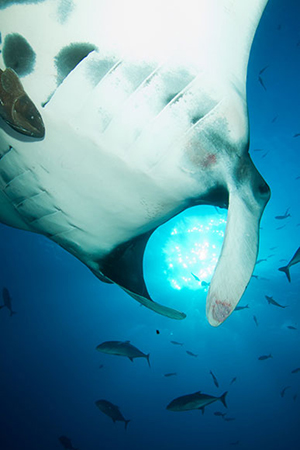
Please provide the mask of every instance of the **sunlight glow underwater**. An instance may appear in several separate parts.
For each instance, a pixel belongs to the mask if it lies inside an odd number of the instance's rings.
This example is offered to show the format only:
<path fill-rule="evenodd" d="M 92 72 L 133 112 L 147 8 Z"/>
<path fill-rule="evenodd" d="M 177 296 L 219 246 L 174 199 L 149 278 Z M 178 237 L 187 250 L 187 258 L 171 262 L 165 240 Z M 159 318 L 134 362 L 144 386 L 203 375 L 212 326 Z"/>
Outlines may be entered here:
<path fill-rule="evenodd" d="M 162 250 L 164 257 L 164 262 L 165 266 L 164 273 L 170 285 L 176 290 L 180 290 L 184 287 L 193 290 L 201 289 L 206 293 L 220 254 L 225 234 L 227 210 L 223 210 L 202 206 L 193 208 L 169 222 L 169 228 L 166 232 L 166 240 Z"/>

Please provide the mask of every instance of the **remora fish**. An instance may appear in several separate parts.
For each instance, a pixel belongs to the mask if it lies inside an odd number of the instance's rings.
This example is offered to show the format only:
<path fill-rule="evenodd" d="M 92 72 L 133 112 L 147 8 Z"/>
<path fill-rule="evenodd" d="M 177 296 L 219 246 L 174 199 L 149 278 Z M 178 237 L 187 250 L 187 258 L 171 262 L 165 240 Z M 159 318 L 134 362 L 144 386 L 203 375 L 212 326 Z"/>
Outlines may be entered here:
<path fill-rule="evenodd" d="M 0 117 L 13 129 L 22 134 L 36 138 L 43 138 L 45 134 L 45 130 L 42 118 L 37 109 L 24 90 L 17 74 L 10 67 L 3 71 L 0 68 Z"/>
<path fill-rule="evenodd" d="M 298 368 L 297 368 L 291 371 L 291 373 L 295 374 L 296 373 L 300 372 L 300 367 Z"/>
<path fill-rule="evenodd" d="M 200 409 L 202 410 L 202 413 L 204 413 L 204 408 L 214 402 L 220 400 L 227 409 L 226 399 L 227 391 L 223 393 L 220 397 L 215 397 L 207 394 L 203 394 L 199 391 L 192 394 L 185 395 L 172 400 L 166 408 L 168 410 L 176 412 Z"/>
<path fill-rule="evenodd" d="M 282 306 L 284 305 L 281 305 L 274 300 L 272 296 L 269 296 L 265 295 L 265 297 L 268 302 L 268 303 L 281 308 L 285 308 L 289 305 Z"/>
<path fill-rule="evenodd" d="M 299 247 L 296 252 L 293 256 L 289 263 L 287 265 L 282 267 L 277 270 L 282 271 L 286 274 L 286 275 L 289 281 L 290 282 L 291 282 L 290 271 L 290 267 L 300 262 L 300 247 Z"/>
<path fill-rule="evenodd" d="M 230 383 L 230 385 L 234 383 L 235 381 L 236 383 L 237 377 L 233 377 Z"/>
<path fill-rule="evenodd" d="M 171 372 L 173 373 L 167 373 L 163 375 L 166 377 L 176 376 L 178 374 L 175 372 Z"/>
<path fill-rule="evenodd" d="M 219 385 L 218 381 L 216 377 L 211 370 L 210 373 L 213 379 L 214 383 L 216 387 L 219 387 Z"/>
<path fill-rule="evenodd" d="M 122 356 L 128 357 L 132 362 L 134 358 L 146 358 L 150 368 L 150 359 L 149 361 L 150 354 L 145 354 L 137 348 L 130 343 L 130 341 L 107 341 L 98 345 L 95 349 L 100 352 L 113 355 Z"/>
<path fill-rule="evenodd" d="M 106 400 L 102 399 L 101 400 L 97 400 L 95 403 L 99 410 L 105 414 L 112 419 L 114 423 L 117 421 L 121 421 L 125 423 L 125 429 L 127 429 L 127 426 L 130 421 L 125 419 L 119 409 L 119 407 Z"/>
<path fill-rule="evenodd" d="M 12 300 L 8 290 L 6 287 L 4 287 L 2 293 L 4 304 L 2 305 L 0 305 L 0 309 L 4 307 L 6 307 L 8 308 L 10 312 L 10 316 L 12 316 L 14 314 L 16 314 L 16 312 L 12 310 L 11 300 Z"/>
<path fill-rule="evenodd" d="M 42 114 L 46 129 L 45 139 L 28 142 L 0 129 L 0 221 L 10 226 L 45 235 L 83 262 L 100 280 L 116 284 L 140 303 L 158 313 L 174 319 L 183 319 L 185 314 L 154 302 L 147 289 L 143 273 L 143 258 L 148 239 L 157 228 L 191 206 L 205 204 L 228 208 L 227 226 L 222 250 L 208 291 L 206 315 L 211 326 L 219 326 L 232 313 L 248 285 L 257 257 L 261 216 L 270 196 L 270 190 L 253 163 L 248 152 L 250 137 L 246 90 L 247 68 L 252 41 L 268 0 L 186 0 L 183 4 L 186 15 L 176 3 L 170 16 L 170 2 L 138 0 L 118 3 L 118 12 L 109 0 L 72 0 L 72 8 L 61 8 L 62 0 L 40 1 L 5 1 L 1 9 L 2 52 L 0 56 L 2 67 L 11 65 L 19 77 L 24 75 L 23 88 L 32 95 L 35 105 L 43 105 Z M 158 8 L 161 27 L 155 27 Z M 35 19 L 42 7 L 43 20 Z M 25 46 L 26 54 L 14 51 Z"/>

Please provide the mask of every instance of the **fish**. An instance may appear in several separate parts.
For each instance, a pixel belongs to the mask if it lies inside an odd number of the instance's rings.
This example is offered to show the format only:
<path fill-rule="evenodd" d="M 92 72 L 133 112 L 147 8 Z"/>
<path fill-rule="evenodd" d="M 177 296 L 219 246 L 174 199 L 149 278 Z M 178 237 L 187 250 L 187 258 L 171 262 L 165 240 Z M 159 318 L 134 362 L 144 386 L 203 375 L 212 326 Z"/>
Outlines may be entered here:
<path fill-rule="evenodd" d="M 273 358 L 271 354 L 267 355 L 263 355 L 259 357 L 258 356 L 258 360 L 263 361 L 261 360 L 266 360 L 270 358 Z"/>
<path fill-rule="evenodd" d="M 248 309 L 249 307 L 248 303 L 247 305 L 243 306 L 236 306 L 235 311 L 243 310 L 244 309 Z"/>
<path fill-rule="evenodd" d="M 298 368 L 297 368 L 291 371 L 292 375 L 293 374 L 300 372 L 300 367 Z"/>
<path fill-rule="evenodd" d="M 45 0 L 34 4 L 19 2 L 8 3 L 1 11 L 3 64 L 14 70 L 36 105 L 42 105 L 41 113 L 45 129 L 45 136 L 32 142 L 20 138 L 20 134 L 11 135 L 6 129 L 0 129 L 0 223 L 46 236 L 84 263 L 100 281 L 117 285 L 131 297 L 154 312 L 176 320 L 185 319 L 185 313 L 159 303 L 149 294 L 144 277 L 144 252 L 150 237 L 159 227 L 190 207 L 206 204 L 228 209 L 226 230 L 222 248 L 207 295 L 206 314 L 208 322 L 215 327 L 221 325 L 234 311 L 250 280 L 258 253 L 260 220 L 270 196 L 270 188 L 256 168 L 248 152 L 250 137 L 246 90 L 247 66 L 253 38 L 268 0 L 231 1 L 187 0 L 184 7 L 188 14 L 183 16 L 181 8 L 173 7 L 171 21 L 169 3 L 159 3 L 160 28 L 156 26 L 158 2 L 147 2 L 147 15 L 136 1 L 120 2 L 117 12 L 109 0 L 73 0 L 71 9 L 60 8 L 61 0 Z M 35 20 L 38 9 L 42 7 L 43 21 Z M 17 27 L 22 16 L 22 30 Z M 26 48 L 25 55 L 18 48 Z"/>
<path fill-rule="evenodd" d="M 283 272 L 285 273 L 287 277 L 289 282 L 291 282 L 290 269 L 290 267 L 300 262 L 300 247 L 299 247 L 287 265 L 279 268 L 278 270 Z"/>
<path fill-rule="evenodd" d="M 238 377 L 233 377 L 230 383 L 231 386 L 234 382 L 236 382 L 237 378 Z"/>
<path fill-rule="evenodd" d="M 260 75 L 270 66 L 268 65 L 264 67 L 259 71 L 259 75 Z"/>
<path fill-rule="evenodd" d="M 216 387 L 219 387 L 219 385 L 218 381 L 216 377 L 211 370 L 210 373 L 213 379 L 213 381 Z"/>
<path fill-rule="evenodd" d="M 63 447 L 68 450 L 80 450 L 73 447 L 71 440 L 67 437 L 63 435 L 58 438 Z"/>
<path fill-rule="evenodd" d="M 226 413 L 223 413 L 219 411 L 218 411 L 214 412 L 214 414 L 215 416 L 219 416 L 223 418 L 226 416 Z"/>
<path fill-rule="evenodd" d="M 120 411 L 119 407 L 115 405 L 109 401 L 103 399 L 95 401 L 95 404 L 99 409 L 102 412 L 112 419 L 114 423 L 118 421 L 124 422 L 125 428 L 126 431 L 128 424 L 131 421 L 125 419 Z"/>
<path fill-rule="evenodd" d="M 172 340 L 170 342 L 174 345 L 181 346 L 185 345 L 184 344 L 180 342 Z"/>
<path fill-rule="evenodd" d="M 287 389 L 291 388 L 291 386 L 287 386 L 283 388 L 280 394 L 282 398 L 283 396 L 284 398 L 285 393 Z"/>
<path fill-rule="evenodd" d="M 293 400 L 296 401 L 297 398 L 297 394 L 296 394 L 293 396 Z"/>
<path fill-rule="evenodd" d="M 191 356 L 196 357 L 198 357 L 198 355 L 193 353 L 194 352 L 192 352 L 188 350 L 186 350 L 186 353 Z"/>
<path fill-rule="evenodd" d="M 261 76 L 259 76 L 258 79 L 261 85 L 264 89 L 266 92 L 267 89 Z"/>
<path fill-rule="evenodd" d="M 296 133 L 292 136 L 295 138 L 295 137 L 299 137 L 300 135 L 300 133 Z"/>
<path fill-rule="evenodd" d="M 257 327 L 259 325 L 258 322 L 258 321 L 255 315 L 253 315 L 253 319 Z"/>
<path fill-rule="evenodd" d="M 207 394 L 203 394 L 199 391 L 192 394 L 185 395 L 174 399 L 167 405 L 166 409 L 170 411 L 178 412 L 192 410 L 201 409 L 203 414 L 205 407 L 219 400 L 223 403 L 223 404 L 227 409 L 226 398 L 228 391 L 224 392 L 220 397 L 215 397 Z"/>
<path fill-rule="evenodd" d="M 229 443 L 231 444 L 229 445 L 237 445 L 241 442 L 238 440 L 234 442 Z"/>
<path fill-rule="evenodd" d="M 138 349 L 129 342 L 131 341 L 107 341 L 98 345 L 96 348 L 97 351 L 108 354 L 127 357 L 133 362 L 133 358 L 146 358 L 146 359 L 150 368 L 150 354 L 145 354 Z"/>
<path fill-rule="evenodd" d="M 293 326 L 289 325 L 286 327 L 291 330 L 297 330 L 297 328 Z"/>
<path fill-rule="evenodd" d="M 265 262 L 268 260 L 266 258 L 262 258 L 262 259 L 257 260 L 256 265 L 260 264 L 261 262 Z"/>
<path fill-rule="evenodd" d="M 163 375 L 166 377 L 176 376 L 177 374 L 177 372 L 173 372 L 171 373 L 167 373 Z"/>
<path fill-rule="evenodd" d="M 276 228 L 276 230 L 278 230 L 282 229 L 286 227 L 286 225 L 282 225 L 282 226 Z"/>
<path fill-rule="evenodd" d="M 191 272 L 191 274 L 194 278 L 196 281 L 201 282 L 200 278 L 198 276 Z"/>
<path fill-rule="evenodd" d="M 12 300 L 9 292 L 7 288 L 5 286 L 2 291 L 2 295 L 4 304 L 2 305 L 0 305 L 0 309 L 4 308 L 5 306 L 10 312 L 10 316 L 12 316 L 14 314 L 16 314 L 16 312 L 12 310 L 12 306 L 11 302 Z"/>
<path fill-rule="evenodd" d="M 265 297 L 268 303 L 281 308 L 285 308 L 289 306 L 288 305 L 284 305 L 286 306 L 280 304 L 274 300 L 272 296 L 269 296 L 265 295 Z"/>
<path fill-rule="evenodd" d="M 227 421 L 232 421 L 237 420 L 235 418 L 231 417 L 225 417 L 224 420 Z"/>
<path fill-rule="evenodd" d="M 281 215 L 275 216 L 275 220 L 276 219 L 282 220 L 285 219 L 289 217 L 291 217 L 290 213 L 288 213 L 288 212 L 290 208 L 291 207 L 289 207 L 284 214 L 285 215 Z"/>
<path fill-rule="evenodd" d="M 274 122 L 278 119 L 278 115 L 274 116 L 274 117 L 271 122 L 272 123 L 276 123 Z"/>
<path fill-rule="evenodd" d="M 0 69 L 0 116 L 6 123 L 8 125 L 17 132 L 30 137 L 42 139 L 45 134 L 45 127 L 41 115 L 32 101 L 26 93 L 16 72 L 12 69 L 8 67 L 4 71 Z"/>

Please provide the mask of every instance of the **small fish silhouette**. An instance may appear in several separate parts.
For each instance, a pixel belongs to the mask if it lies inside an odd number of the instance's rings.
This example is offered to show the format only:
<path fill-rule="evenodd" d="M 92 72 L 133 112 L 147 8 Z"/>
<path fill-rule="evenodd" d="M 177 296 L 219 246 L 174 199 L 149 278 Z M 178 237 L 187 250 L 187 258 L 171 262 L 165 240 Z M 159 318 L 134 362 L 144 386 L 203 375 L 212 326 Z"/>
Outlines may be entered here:
<path fill-rule="evenodd" d="M 186 350 L 186 353 L 191 356 L 196 357 L 199 355 L 193 353 L 190 351 Z"/>
<path fill-rule="evenodd" d="M 263 355 L 259 357 L 258 356 L 258 360 L 263 361 L 261 360 L 266 360 L 270 358 L 273 358 L 271 354 L 267 355 Z"/>
<path fill-rule="evenodd" d="M 261 76 L 259 76 L 258 79 L 261 85 L 264 89 L 266 92 L 267 90 L 267 89 L 265 85 Z"/>
<path fill-rule="evenodd" d="M 287 389 L 291 388 L 291 386 L 287 386 L 284 388 L 283 389 L 280 394 L 282 398 L 283 396 L 284 398 L 285 393 Z"/>

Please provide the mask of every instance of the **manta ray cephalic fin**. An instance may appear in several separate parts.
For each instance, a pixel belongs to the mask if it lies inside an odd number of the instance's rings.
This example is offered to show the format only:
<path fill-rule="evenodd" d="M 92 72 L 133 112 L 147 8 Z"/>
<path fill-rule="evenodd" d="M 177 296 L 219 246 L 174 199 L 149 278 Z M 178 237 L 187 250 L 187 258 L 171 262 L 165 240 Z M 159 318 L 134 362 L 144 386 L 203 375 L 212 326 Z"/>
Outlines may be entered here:
<path fill-rule="evenodd" d="M 140 235 L 127 242 L 118 246 L 100 262 L 100 268 L 103 275 L 110 281 L 112 281 L 118 285 L 133 298 L 143 305 L 157 313 L 170 318 L 180 320 L 186 317 L 184 313 L 157 303 L 152 300 L 149 294 L 144 280 L 143 271 L 143 257 L 146 245 L 153 231 Z"/>
<path fill-rule="evenodd" d="M 257 258 L 259 241 L 259 227 L 261 216 L 270 196 L 270 191 L 268 186 L 256 169 L 248 155 L 242 161 L 243 172 L 240 179 L 236 180 L 238 186 L 229 190 L 229 202 L 227 222 L 225 236 L 221 253 L 208 293 L 206 311 L 208 320 L 211 325 L 216 326 L 220 325 L 234 310 L 245 290 L 251 278 Z"/>

